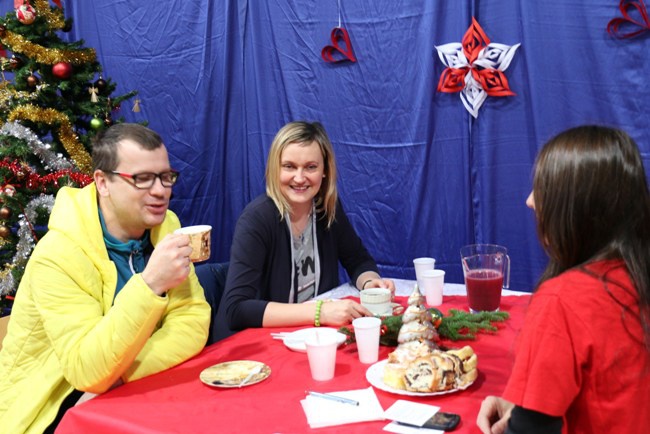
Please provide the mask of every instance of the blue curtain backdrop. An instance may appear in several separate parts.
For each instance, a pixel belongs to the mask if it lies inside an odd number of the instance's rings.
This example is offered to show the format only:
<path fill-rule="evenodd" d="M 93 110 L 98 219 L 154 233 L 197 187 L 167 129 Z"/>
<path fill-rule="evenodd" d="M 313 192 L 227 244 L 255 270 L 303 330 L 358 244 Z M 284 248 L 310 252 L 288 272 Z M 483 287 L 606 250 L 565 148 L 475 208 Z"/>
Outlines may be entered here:
<path fill-rule="evenodd" d="M 129 121 L 146 121 L 165 138 L 173 166 L 183 172 L 171 204 L 184 224 L 213 224 L 213 260 L 227 261 L 234 225 L 243 207 L 264 189 L 264 163 L 273 136 L 288 120 L 322 121 L 334 143 L 340 175 L 339 188 L 348 215 L 386 277 L 414 278 L 412 259 L 421 256 L 435 256 L 437 268 L 446 269 L 448 282 L 462 282 L 458 248 L 474 241 L 507 245 L 512 263 L 511 288 L 531 291 L 547 260 L 536 238 L 533 213 L 523 204 L 531 188 L 531 170 L 537 151 L 545 141 L 566 128 L 591 122 L 624 128 L 639 142 L 647 162 L 650 147 L 649 102 L 650 33 L 630 40 L 615 40 L 606 33 L 607 21 L 620 15 L 617 0 L 494 0 L 488 1 L 340 0 L 342 26 L 348 30 L 358 63 L 327 64 L 319 56 L 339 18 L 338 0 L 215 0 L 136 2 L 97 0 L 90 2 L 63 1 L 67 15 L 75 20 L 70 40 L 82 39 L 96 50 L 106 76 L 118 84 L 117 94 L 138 89 L 142 111 L 136 114 L 124 105 L 119 113 Z M 434 46 L 461 40 L 474 15 L 492 42 L 510 45 L 522 43 L 505 74 L 516 97 L 488 97 L 476 120 L 464 109 L 458 94 L 437 93 L 436 86 L 443 68 Z"/>

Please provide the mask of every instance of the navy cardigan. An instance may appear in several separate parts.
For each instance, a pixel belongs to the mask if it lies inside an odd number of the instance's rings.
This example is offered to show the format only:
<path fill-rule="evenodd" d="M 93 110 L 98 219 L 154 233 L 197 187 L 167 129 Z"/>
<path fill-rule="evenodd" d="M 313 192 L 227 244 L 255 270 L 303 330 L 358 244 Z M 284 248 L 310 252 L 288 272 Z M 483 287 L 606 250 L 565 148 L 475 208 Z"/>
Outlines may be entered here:
<path fill-rule="evenodd" d="M 265 309 L 269 301 L 281 302 L 285 303 L 289 302 L 292 274 L 290 233 L 286 220 L 281 220 L 279 212 L 273 201 L 267 195 L 261 195 L 252 201 L 244 210 L 237 222 L 234 235 L 225 290 L 220 304 L 217 320 L 219 338 L 223 338 L 238 330 L 251 327 L 261 327 Z M 377 271 L 376 263 L 367 251 L 348 219 L 339 200 L 336 209 L 335 220 L 329 229 L 323 213 L 316 213 L 316 232 L 320 262 L 320 276 L 318 293 L 322 293 L 339 286 L 338 261 L 342 264 L 354 284 L 361 273 L 368 271 Z"/>

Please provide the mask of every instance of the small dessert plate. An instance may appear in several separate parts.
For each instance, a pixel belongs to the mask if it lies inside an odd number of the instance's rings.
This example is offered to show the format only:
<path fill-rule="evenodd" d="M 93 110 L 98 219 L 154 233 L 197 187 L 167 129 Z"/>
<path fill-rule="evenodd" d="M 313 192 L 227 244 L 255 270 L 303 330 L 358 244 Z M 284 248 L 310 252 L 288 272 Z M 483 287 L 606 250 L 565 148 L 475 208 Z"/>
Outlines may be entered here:
<path fill-rule="evenodd" d="M 249 360 L 238 360 L 227 362 L 219 363 L 203 370 L 200 375 L 200 380 L 208 386 L 222 388 L 233 388 L 249 386 L 260 382 L 269 377 L 271 370 L 269 366 L 261 362 Z"/>
<path fill-rule="evenodd" d="M 287 347 L 292 350 L 298 352 L 306 352 L 305 340 L 310 336 L 317 332 L 320 333 L 331 333 L 336 335 L 337 347 L 344 343 L 347 338 L 346 335 L 337 331 L 333 328 L 325 327 L 312 327 L 295 331 L 284 336 L 282 340 Z"/>

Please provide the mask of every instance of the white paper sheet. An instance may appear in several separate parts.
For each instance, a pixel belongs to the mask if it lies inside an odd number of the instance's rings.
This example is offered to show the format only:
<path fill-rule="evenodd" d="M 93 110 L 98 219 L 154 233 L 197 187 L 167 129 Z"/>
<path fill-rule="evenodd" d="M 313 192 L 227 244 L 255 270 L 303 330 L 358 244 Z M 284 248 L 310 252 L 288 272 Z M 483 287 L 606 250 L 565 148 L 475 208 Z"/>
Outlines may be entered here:
<path fill-rule="evenodd" d="M 368 421 L 384 420 L 384 412 L 372 387 L 364 389 L 326 393 L 350 399 L 360 402 L 358 406 L 329 400 L 308 395 L 305 399 L 301 400 L 301 404 L 311 428 L 315 428 L 347 424 Z"/>

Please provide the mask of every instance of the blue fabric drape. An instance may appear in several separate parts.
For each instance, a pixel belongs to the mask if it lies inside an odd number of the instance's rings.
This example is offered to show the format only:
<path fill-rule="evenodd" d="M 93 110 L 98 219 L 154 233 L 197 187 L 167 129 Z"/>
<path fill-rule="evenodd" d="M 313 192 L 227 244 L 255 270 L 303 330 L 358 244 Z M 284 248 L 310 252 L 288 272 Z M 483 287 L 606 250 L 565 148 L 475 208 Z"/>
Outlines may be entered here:
<path fill-rule="evenodd" d="M 437 267 L 447 271 L 447 282 L 463 282 L 458 253 L 462 245 L 477 242 L 499 243 L 509 248 L 512 263 L 511 288 L 530 291 L 547 261 L 535 235 L 534 215 L 523 204 L 531 188 L 531 171 L 537 151 L 546 140 L 564 129 L 584 123 L 599 123 L 623 128 L 637 140 L 647 160 L 650 144 L 647 74 L 649 70 L 650 34 L 621 42 L 606 34 L 607 22 L 619 14 L 616 0 L 464 1 L 376 0 L 341 0 L 341 21 L 349 33 L 358 63 L 326 64 L 319 56 L 340 16 L 336 0 L 219 0 L 132 2 L 97 0 L 93 2 L 64 2 L 67 14 L 75 20 L 70 39 L 84 39 L 87 46 L 96 48 L 106 75 L 118 84 L 118 93 L 138 89 L 142 113 L 134 113 L 126 106 L 118 114 L 130 121 L 145 120 L 166 139 L 173 166 L 183 172 L 171 204 L 184 224 L 213 224 L 213 261 L 227 261 L 234 225 L 243 207 L 264 189 L 264 169 L 267 151 L 277 130 L 289 120 L 322 121 L 334 144 L 340 173 L 339 190 L 351 221 L 386 276 L 414 278 L 412 258 L 433 255 Z M 434 46 L 461 40 L 474 15 L 492 42 L 521 45 L 506 72 L 514 97 L 488 97 L 475 120 L 465 109 L 458 95 L 438 93 L 435 88 L 443 68 Z"/>

